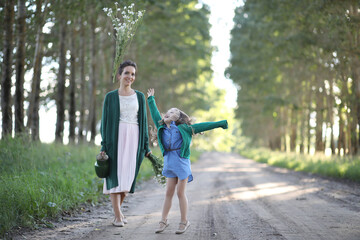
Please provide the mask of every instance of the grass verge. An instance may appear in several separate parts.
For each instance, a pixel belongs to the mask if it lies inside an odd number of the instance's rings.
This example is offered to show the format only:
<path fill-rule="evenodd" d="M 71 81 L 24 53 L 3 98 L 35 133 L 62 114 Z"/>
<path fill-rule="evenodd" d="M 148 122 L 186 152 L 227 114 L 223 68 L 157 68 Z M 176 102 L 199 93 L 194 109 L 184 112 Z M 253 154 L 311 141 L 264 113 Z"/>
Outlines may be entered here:
<path fill-rule="evenodd" d="M 51 220 L 57 217 L 61 213 L 74 210 L 81 204 L 85 203 L 94 204 L 98 202 L 101 197 L 99 193 L 102 185 L 101 179 L 97 178 L 94 172 L 95 155 L 99 151 L 98 147 L 82 145 L 72 146 L 66 146 L 58 144 L 44 144 L 31 142 L 26 139 L 7 139 L 0 141 L 0 213 L 0 236 L 6 237 L 6 232 L 16 228 L 35 228 L 43 226 L 51 227 Z"/>
<path fill-rule="evenodd" d="M 11 231 L 16 229 L 25 228 L 35 229 L 41 227 L 52 227 L 51 221 L 57 218 L 63 213 L 70 212 L 78 208 L 83 204 L 95 204 L 104 196 L 102 192 L 103 180 L 98 178 L 95 174 L 94 167 L 95 157 L 100 148 L 98 146 L 80 145 L 45 144 L 37 142 L 32 142 L 25 138 L 12 138 L 0 140 L 0 238 L 8 238 Z M 141 167 L 137 180 L 138 183 L 152 178 L 154 175 L 150 161 L 145 158 Z M 192 160 L 196 161 L 200 155 L 202 151 L 192 150 Z M 155 155 L 161 156 L 160 150 L 157 148 L 151 149 Z"/>
<path fill-rule="evenodd" d="M 247 148 L 249 149 L 244 149 L 239 152 L 241 155 L 259 162 L 266 163 L 270 165 L 291 169 L 297 171 L 301 171 L 308 172 L 321 175 L 323 176 L 350 180 L 360 182 L 360 156 L 352 157 L 337 157 L 339 156 L 328 157 L 321 154 L 312 156 L 308 155 L 304 155 L 293 153 L 287 153 L 275 151 L 271 151 L 263 148 L 255 149 Z"/>

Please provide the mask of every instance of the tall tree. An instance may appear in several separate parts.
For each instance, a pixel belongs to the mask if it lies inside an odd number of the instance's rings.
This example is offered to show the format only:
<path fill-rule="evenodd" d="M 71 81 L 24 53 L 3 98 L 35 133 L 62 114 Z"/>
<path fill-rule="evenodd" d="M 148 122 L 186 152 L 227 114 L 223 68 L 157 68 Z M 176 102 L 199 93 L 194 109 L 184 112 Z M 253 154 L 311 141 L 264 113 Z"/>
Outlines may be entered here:
<path fill-rule="evenodd" d="M 27 122 L 27 128 L 30 130 L 32 139 L 36 141 L 39 140 L 39 112 L 40 92 L 40 88 L 41 78 L 44 41 L 43 27 L 45 23 L 45 19 L 47 14 L 48 9 L 47 4 L 47 0 L 43 5 L 42 0 L 36 0 L 35 26 L 36 30 L 36 37 L 35 50 L 33 64 L 33 76 L 31 84 L 31 90 L 29 98 L 29 106 L 27 112 L 28 119 Z"/>
<path fill-rule="evenodd" d="M 1 94 L 1 99 L 2 121 L 2 136 L 11 135 L 12 133 L 12 119 L 11 88 L 12 66 L 13 36 L 14 12 L 14 0 L 6 0 L 5 5 L 4 12 L 5 10 L 4 22 L 5 28 L 3 33 L 4 35 L 4 45 L 3 54 L 2 71 Z"/>
<path fill-rule="evenodd" d="M 16 80 L 15 103 L 15 134 L 20 133 L 24 131 L 24 89 L 25 55 L 25 25 L 26 13 L 25 0 L 18 0 L 18 17 L 17 21 L 18 31 L 17 52 L 16 69 Z"/>
<path fill-rule="evenodd" d="M 75 96 L 76 82 L 76 57 L 77 53 L 76 42 L 76 30 L 74 25 L 73 28 L 72 34 L 70 38 L 70 47 L 71 51 L 70 58 L 70 83 L 69 87 L 70 93 L 69 99 L 70 98 L 69 119 L 69 139 L 71 143 L 75 142 L 75 138 L 76 116 Z"/>
<path fill-rule="evenodd" d="M 78 138 L 79 142 L 83 142 L 85 137 L 84 131 L 85 129 L 85 113 L 86 105 L 85 98 L 86 94 L 85 93 L 85 76 L 85 49 L 86 45 L 85 32 L 83 20 L 83 18 L 80 18 L 80 31 L 79 56 L 80 76 L 80 93 L 79 91 L 80 99 L 80 114 L 79 125 Z"/>
<path fill-rule="evenodd" d="M 60 27 L 59 36 L 59 53 L 60 51 L 59 58 L 58 81 L 57 86 L 56 102 L 57 110 L 57 117 L 55 135 L 55 141 L 63 143 L 63 136 L 65 116 L 65 89 L 66 67 L 66 44 L 67 34 L 66 36 L 67 30 L 67 20 L 63 15 L 59 20 L 59 29 Z"/>
<path fill-rule="evenodd" d="M 89 110 L 88 129 L 90 130 L 91 134 L 90 142 L 94 142 L 96 134 L 96 101 L 96 34 L 95 30 L 96 26 L 96 19 L 94 18 L 90 20 L 91 35 L 90 38 L 90 58 L 91 63 L 89 77 L 90 91 Z"/>

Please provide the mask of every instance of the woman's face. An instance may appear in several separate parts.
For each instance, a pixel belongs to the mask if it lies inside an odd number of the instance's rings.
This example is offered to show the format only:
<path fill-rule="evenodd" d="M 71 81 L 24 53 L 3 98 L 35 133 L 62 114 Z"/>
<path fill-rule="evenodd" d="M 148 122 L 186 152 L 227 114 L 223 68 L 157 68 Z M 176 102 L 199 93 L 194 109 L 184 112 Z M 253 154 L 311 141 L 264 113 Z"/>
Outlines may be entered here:
<path fill-rule="evenodd" d="M 135 77 L 136 69 L 132 66 L 129 66 L 125 67 L 121 75 L 120 76 L 120 85 L 129 86 L 135 81 Z"/>
<path fill-rule="evenodd" d="M 176 108 L 172 108 L 167 111 L 167 112 L 164 116 L 164 122 L 167 123 L 171 123 L 173 121 L 177 121 L 179 119 L 180 115 L 180 111 Z"/>

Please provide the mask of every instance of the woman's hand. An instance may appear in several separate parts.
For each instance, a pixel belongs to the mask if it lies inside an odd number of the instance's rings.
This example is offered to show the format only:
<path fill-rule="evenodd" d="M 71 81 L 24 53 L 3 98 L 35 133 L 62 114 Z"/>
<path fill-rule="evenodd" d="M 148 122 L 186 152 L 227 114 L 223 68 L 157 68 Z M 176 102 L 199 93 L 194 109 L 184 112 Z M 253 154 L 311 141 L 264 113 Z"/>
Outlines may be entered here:
<path fill-rule="evenodd" d="M 153 96 L 154 96 L 155 92 L 153 88 L 149 88 L 151 89 L 148 89 L 147 93 L 148 97 Z"/>
<path fill-rule="evenodd" d="M 147 157 L 153 152 L 151 151 L 147 153 L 146 156 Z"/>

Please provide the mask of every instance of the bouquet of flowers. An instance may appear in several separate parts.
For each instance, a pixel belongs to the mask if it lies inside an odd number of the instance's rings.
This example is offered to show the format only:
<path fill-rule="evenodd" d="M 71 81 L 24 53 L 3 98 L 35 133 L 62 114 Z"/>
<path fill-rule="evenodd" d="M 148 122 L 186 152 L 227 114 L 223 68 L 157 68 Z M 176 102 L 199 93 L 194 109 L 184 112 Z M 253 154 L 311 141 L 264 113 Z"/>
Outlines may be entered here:
<path fill-rule="evenodd" d="M 109 35 L 113 35 L 116 42 L 116 54 L 113 69 L 113 80 L 115 83 L 117 71 L 119 66 L 123 60 L 123 56 L 125 55 L 127 48 L 130 44 L 135 34 L 136 30 L 141 23 L 143 17 L 145 12 L 145 10 L 140 11 L 136 12 L 134 10 L 134 2 L 130 6 L 126 6 L 122 9 L 117 5 L 120 5 L 115 1 L 115 8 L 114 12 L 111 8 L 103 8 L 103 11 L 111 18 L 112 24 L 114 28 L 114 34 L 108 33 Z"/>
<path fill-rule="evenodd" d="M 160 185 L 165 186 L 166 181 L 166 177 L 162 175 L 163 164 L 163 160 L 162 160 L 158 157 L 152 154 L 148 154 L 150 155 L 146 157 L 150 160 L 151 164 L 152 162 L 153 169 L 155 173 L 155 178 L 158 182 Z"/>

